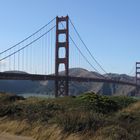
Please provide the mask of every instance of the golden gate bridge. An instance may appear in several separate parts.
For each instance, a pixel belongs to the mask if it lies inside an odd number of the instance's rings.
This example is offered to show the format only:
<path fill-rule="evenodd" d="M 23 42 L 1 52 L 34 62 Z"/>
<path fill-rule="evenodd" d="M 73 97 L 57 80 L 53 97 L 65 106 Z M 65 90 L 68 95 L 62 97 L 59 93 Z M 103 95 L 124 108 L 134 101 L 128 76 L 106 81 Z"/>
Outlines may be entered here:
<path fill-rule="evenodd" d="M 101 71 L 107 74 L 106 70 L 102 66 L 93 55 L 85 43 L 82 39 L 80 35 L 69 16 L 64 17 L 58 17 L 54 18 L 48 23 L 32 34 L 18 43 L 11 47 L 1 52 L 0 53 L 0 62 L 6 63 L 5 67 L 0 66 L 0 79 L 3 80 L 42 80 L 40 81 L 47 80 L 55 80 L 55 97 L 62 96 L 69 96 L 69 81 L 86 82 L 93 82 L 110 83 L 126 85 L 132 86 L 136 87 L 136 94 L 138 93 L 140 85 L 139 86 L 140 77 L 139 79 L 140 71 L 140 63 L 136 61 L 136 82 L 128 82 L 120 80 L 115 80 L 108 76 L 103 75 L 98 73 Z M 72 67 L 85 67 L 85 64 L 89 66 L 91 70 L 96 72 L 99 74 L 95 77 L 78 77 L 69 75 L 69 69 Z M 73 38 L 73 34 L 80 40 L 77 44 Z M 75 34 L 70 33 L 70 26 L 71 26 Z M 98 70 L 93 64 L 93 61 L 98 66 Z M 81 47 L 81 43 L 82 45 L 84 47 Z M 87 55 L 85 55 L 88 54 L 88 58 Z"/>

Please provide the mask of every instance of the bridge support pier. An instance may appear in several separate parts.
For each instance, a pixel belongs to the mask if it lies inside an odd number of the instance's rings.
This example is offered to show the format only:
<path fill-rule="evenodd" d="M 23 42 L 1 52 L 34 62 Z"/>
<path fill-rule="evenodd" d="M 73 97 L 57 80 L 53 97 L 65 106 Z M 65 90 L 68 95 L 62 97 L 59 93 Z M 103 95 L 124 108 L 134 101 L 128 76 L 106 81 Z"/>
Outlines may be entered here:
<path fill-rule="evenodd" d="M 55 57 L 55 74 L 56 78 L 55 83 L 55 97 L 62 96 L 68 96 L 69 86 L 69 81 L 68 77 L 69 75 L 69 17 L 67 16 L 65 17 L 56 17 L 56 40 Z M 58 78 L 60 74 L 59 72 L 59 68 L 60 64 L 64 64 L 64 75 L 66 76 L 65 80 L 62 80 Z M 60 55 L 60 48 L 64 48 L 65 49 L 65 53 L 64 58 L 61 58 Z M 60 37 L 60 36 L 64 36 L 63 37 L 65 40 L 66 41 L 62 41 Z M 60 28 L 60 25 L 64 26 L 64 28 Z"/>

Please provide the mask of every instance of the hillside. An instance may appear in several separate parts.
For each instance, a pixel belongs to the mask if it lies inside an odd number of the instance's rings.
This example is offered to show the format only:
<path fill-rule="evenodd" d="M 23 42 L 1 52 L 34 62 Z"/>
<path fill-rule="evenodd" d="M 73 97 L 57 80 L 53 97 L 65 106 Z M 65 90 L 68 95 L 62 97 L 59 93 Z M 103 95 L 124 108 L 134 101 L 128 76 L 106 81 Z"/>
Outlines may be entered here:
<path fill-rule="evenodd" d="M 75 97 L 64 97 L 52 99 L 34 98 L 28 98 L 26 99 L 16 96 L 0 94 L 0 134 L 4 134 L 6 133 L 14 135 L 18 135 L 22 136 L 31 137 L 35 140 L 86 140 L 84 139 L 93 140 L 139 140 L 140 134 L 140 111 L 140 101 L 129 97 L 117 96 L 103 96 L 92 93 L 88 93 Z M 11 100 L 11 96 L 14 99 L 16 100 Z"/>
<path fill-rule="evenodd" d="M 30 81 L 24 80 L 26 81 L 18 80 L 0 80 L 0 91 L 15 93 L 33 93 L 50 94 L 54 94 L 54 81 L 34 81 Z M 84 92 L 91 91 L 92 91 L 99 94 L 106 95 L 133 95 L 134 87 L 128 86 L 124 86 L 115 84 L 99 83 L 88 83 L 82 82 L 84 83 L 74 82 L 70 82 L 70 87 L 69 87 L 71 96 L 72 95 L 78 95 Z M 95 72 L 91 72 L 84 69 L 78 68 L 72 68 L 69 73 L 71 76 L 84 77 L 98 77 L 99 74 Z M 109 77 L 110 77 L 113 79 L 121 80 L 125 81 L 134 82 L 134 78 L 124 74 L 118 75 L 120 74 L 111 74 L 111 73 L 104 76 Z M 63 74 L 63 72 L 60 73 Z"/>

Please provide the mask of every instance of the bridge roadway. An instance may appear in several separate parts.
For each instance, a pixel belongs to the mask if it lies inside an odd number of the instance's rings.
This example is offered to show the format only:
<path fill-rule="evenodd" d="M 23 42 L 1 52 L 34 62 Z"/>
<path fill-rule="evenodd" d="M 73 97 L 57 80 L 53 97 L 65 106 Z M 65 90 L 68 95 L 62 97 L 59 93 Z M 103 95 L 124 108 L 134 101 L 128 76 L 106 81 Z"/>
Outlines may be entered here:
<path fill-rule="evenodd" d="M 47 75 L 32 74 L 22 73 L 12 73 L 4 72 L 0 72 L 0 80 L 31 80 L 35 81 L 40 80 L 40 81 L 49 80 L 66 80 L 68 78 L 69 81 L 84 82 L 94 82 L 107 83 L 111 83 L 125 85 L 134 86 L 137 87 L 135 86 L 139 87 L 138 86 L 140 87 L 140 85 L 136 85 L 136 83 L 123 81 L 116 80 L 105 78 L 101 78 L 85 77 L 78 77 L 68 76 L 70 77 L 63 76 Z"/>

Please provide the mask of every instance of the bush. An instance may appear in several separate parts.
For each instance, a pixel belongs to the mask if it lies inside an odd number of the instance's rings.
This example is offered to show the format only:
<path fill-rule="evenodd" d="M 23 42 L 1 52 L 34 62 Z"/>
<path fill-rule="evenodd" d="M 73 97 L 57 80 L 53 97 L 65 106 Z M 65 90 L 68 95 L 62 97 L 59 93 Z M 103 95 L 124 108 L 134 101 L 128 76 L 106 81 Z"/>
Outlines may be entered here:
<path fill-rule="evenodd" d="M 25 100 L 25 98 L 24 97 L 13 94 L 0 93 L 0 104 L 5 104 L 14 102 L 18 100 Z"/>
<path fill-rule="evenodd" d="M 21 107 L 15 104 L 7 104 L 9 105 L 4 105 L 0 106 L 0 117 L 8 116 L 9 117 L 14 117 L 21 116 L 21 114 L 23 110 Z"/>
<path fill-rule="evenodd" d="M 119 108 L 120 109 L 124 108 L 131 104 L 136 102 L 137 100 L 131 97 L 123 96 L 110 96 L 110 99 L 116 102 Z"/>
<path fill-rule="evenodd" d="M 31 123 L 37 121 L 44 122 L 48 122 L 49 120 L 50 119 L 58 113 L 58 112 L 63 111 L 63 107 L 55 103 L 46 103 L 48 102 L 41 100 L 43 101 L 29 102 L 14 102 L 10 104 L 1 104 L 0 109 L 0 117 L 8 116 L 9 118 L 16 119 L 21 119 L 19 120 L 25 119 L 29 122 Z"/>
<path fill-rule="evenodd" d="M 83 102 L 85 104 L 86 108 L 86 109 L 96 111 L 94 112 L 103 113 L 108 113 L 113 112 L 118 110 L 118 106 L 117 103 L 110 98 L 106 96 L 103 96 L 92 93 L 86 93 L 78 97 L 77 98 Z"/>
<path fill-rule="evenodd" d="M 51 118 L 57 114 L 56 112 L 63 110 L 63 109 L 60 105 L 52 103 L 39 102 L 39 103 L 30 104 L 26 104 L 24 111 L 24 115 L 26 119 L 27 118 L 29 121 L 30 122 L 39 121 L 44 122 L 48 122 L 50 118 Z"/>

